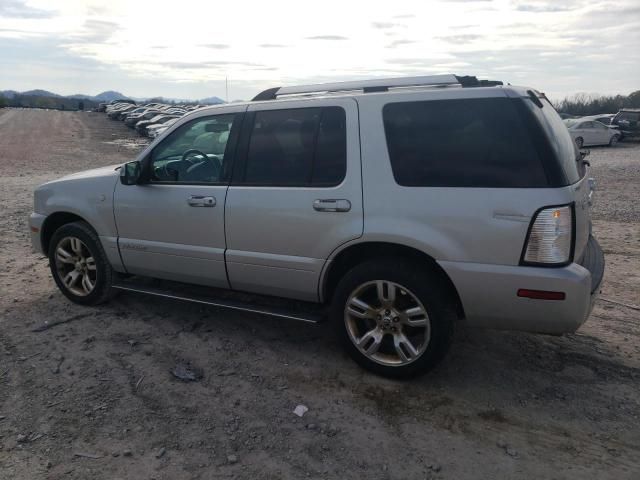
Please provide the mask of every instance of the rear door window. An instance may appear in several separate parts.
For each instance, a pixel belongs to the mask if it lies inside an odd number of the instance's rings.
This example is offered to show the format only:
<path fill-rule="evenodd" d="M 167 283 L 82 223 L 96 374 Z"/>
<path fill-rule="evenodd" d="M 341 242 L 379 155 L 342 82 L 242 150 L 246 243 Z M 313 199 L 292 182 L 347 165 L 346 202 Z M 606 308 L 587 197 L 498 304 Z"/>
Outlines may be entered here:
<path fill-rule="evenodd" d="M 511 188 L 520 187 L 546 187 L 548 183 L 538 152 L 511 99 L 505 98 L 485 98 L 481 99 L 468 99 L 391 103 L 384 106 L 383 117 L 388 150 L 394 176 L 397 183 L 404 186 Z M 563 130 L 568 131 L 560 120 Z"/>
<path fill-rule="evenodd" d="M 325 107 L 256 111 L 249 142 L 244 175 L 244 184 L 266 186 L 334 186 L 341 182 L 346 172 L 346 118 L 344 110 L 339 107 Z"/>

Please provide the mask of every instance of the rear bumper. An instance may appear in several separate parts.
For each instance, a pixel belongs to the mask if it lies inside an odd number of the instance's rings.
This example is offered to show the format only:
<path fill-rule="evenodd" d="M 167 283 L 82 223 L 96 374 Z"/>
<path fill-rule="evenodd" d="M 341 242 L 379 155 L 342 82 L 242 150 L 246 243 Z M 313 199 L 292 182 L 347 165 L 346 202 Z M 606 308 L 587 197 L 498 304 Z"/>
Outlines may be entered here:
<path fill-rule="evenodd" d="M 450 277 L 456 287 L 464 309 L 466 320 L 469 326 L 555 334 L 574 332 L 587 320 L 597 297 L 604 273 L 604 256 L 598 242 L 591 236 L 585 252 L 580 261 L 561 268 L 549 268 L 493 265 L 457 262 L 439 262 Z M 516 292 L 521 289 L 565 292 L 565 300 L 541 300 L 518 297 Z"/>
<path fill-rule="evenodd" d="M 36 213 L 32 213 L 29 218 L 29 229 L 31 238 L 31 242 L 33 250 L 38 253 L 42 253 L 46 255 L 46 252 L 43 252 L 42 247 L 41 233 L 42 229 L 46 216 Z"/>

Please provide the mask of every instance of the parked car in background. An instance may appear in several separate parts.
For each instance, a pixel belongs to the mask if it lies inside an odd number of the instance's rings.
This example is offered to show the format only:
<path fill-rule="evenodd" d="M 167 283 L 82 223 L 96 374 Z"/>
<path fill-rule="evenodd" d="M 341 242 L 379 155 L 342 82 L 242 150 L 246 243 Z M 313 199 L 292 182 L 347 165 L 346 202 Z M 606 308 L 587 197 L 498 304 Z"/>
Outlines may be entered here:
<path fill-rule="evenodd" d="M 592 115 L 588 116 L 580 117 L 581 120 L 590 120 L 597 121 L 604 124 L 605 125 L 609 126 L 611 124 L 611 120 L 615 117 L 616 114 L 601 114 L 597 115 Z"/>
<path fill-rule="evenodd" d="M 149 120 L 145 120 L 141 121 L 136 124 L 136 131 L 142 135 L 147 135 L 147 128 L 152 125 L 157 124 L 162 124 L 171 119 L 176 119 L 181 117 L 177 115 L 159 114 Z"/>
<path fill-rule="evenodd" d="M 98 112 L 102 112 L 106 111 L 108 107 L 116 104 L 120 104 L 125 103 L 133 104 L 137 103 L 133 100 L 129 99 L 117 99 L 109 102 L 103 102 L 98 104 L 97 110 Z"/>
<path fill-rule="evenodd" d="M 124 113 L 119 119 L 121 120 L 125 120 L 132 115 L 140 114 L 146 110 L 146 106 L 138 106 L 138 107 L 134 109 Z"/>
<path fill-rule="evenodd" d="M 161 113 L 162 112 L 155 107 L 150 108 L 145 108 L 142 112 L 136 113 L 132 113 L 125 118 L 124 120 L 124 124 L 131 128 L 135 128 L 136 123 L 143 120 L 147 120 L 152 118 L 152 117 Z"/>
<path fill-rule="evenodd" d="M 121 104 L 118 104 L 112 108 L 108 107 L 107 112 L 108 117 L 114 120 L 118 119 L 118 117 L 121 113 L 128 112 L 134 110 L 136 106 L 130 104 L 125 103 Z"/>
<path fill-rule="evenodd" d="M 123 120 L 130 114 L 134 112 L 142 110 L 141 109 L 141 107 L 132 106 L 129 108 L 124 108 L 119 111 L 115 114 L 114 113 L 113 118 L 116 120 Z"/>
<path fill-rule="evenodd" d="M 151 138 L 155 138 L 176 122 L 180 119 L 179 117 L 170 119 L 163 123 L 154 124 L 147 127 L 147 135 Z"/>
<path fill-rule="evenodd" d="M 568 119 L 563 121 L 569 130 L 571 136 L 578 147 L 589 146 L 604 145 L 615 146 L 620 139 L 620 132 L 617 130 L 601 123 L 597 121 L 581 119 Z"/>
<path fill-rule="evenodd" d="M 619 128 L 623 136 L 627 139 L 632 139 L 636 140 L 640 139 L 640 109 L 624 108 L 619 111 L 612 120 L 611 125 Z"/>

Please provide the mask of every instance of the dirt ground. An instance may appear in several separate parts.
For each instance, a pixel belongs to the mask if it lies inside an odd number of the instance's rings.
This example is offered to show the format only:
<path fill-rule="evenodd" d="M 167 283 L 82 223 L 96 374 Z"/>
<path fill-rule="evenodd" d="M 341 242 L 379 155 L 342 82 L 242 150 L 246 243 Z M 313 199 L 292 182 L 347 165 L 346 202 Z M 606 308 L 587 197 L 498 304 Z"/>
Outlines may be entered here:
<path fill-rule="evenodd" d="M 606 252 L 607 269 L 601 298 L 588 322 L 575 334 L 558 337 L 459 328 L 450 354 L 436 371 L 413 381 L 399 382 L 378 378 L 359 369 L 341 350 L 325 327 L 272 319 L 133 294 L 123 294 L 107 305 L 93 309 L 72 305 L 56 289 L 44 257 L 31 253 L 26 220 L 32 208 L 32 191 L 36 185 L 69 172 L 127 161 L 140 149 L 122 123 L 109 121 L 103 114 L 7 109 L 0 111 L 0 453 L 0 479 L 300 479 L 402 479 L 555 478 L 640 479 L 640 311 L 629 307 L 640 306 L 640 145 L 622 144 L 615 148 L 593 148 L 590 158 L 598 184 L 593 227 Z M 198 382 L 182 383 L 169 372 L 181 360 L 201 369 L 205 376 Z M 71 320 L 39 333 L 32 331 L 48 322 Z M 310 409 L 302 419 L 291 413 L 299 403 Z"/>

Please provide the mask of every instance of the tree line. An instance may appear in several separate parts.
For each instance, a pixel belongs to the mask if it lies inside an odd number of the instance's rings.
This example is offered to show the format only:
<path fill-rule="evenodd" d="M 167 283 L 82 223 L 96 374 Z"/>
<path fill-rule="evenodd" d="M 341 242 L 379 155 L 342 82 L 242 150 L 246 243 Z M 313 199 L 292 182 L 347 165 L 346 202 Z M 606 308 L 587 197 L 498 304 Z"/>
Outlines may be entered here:
<path fill-rule="evenodd" d="M 557 102 L 553 102 L 554 106 L 558 112 L 579 116 L 616 113 L 622 108 L 640 108 L 640 89 L 628 95 L 619 95 L 611 96 L 593 95 L 581 93 L 566 98 Z"/>
<path fill-rule="evenodd" d="M 88 110 L 97 107 L 98 103 L 91 100 L 74 98 L 58 97 L 31 95 L 21 95 L 17 94 L 10 99 L 0 95 L 0 107 L 42 108 L 48 109 L 69 110 Z"/>

